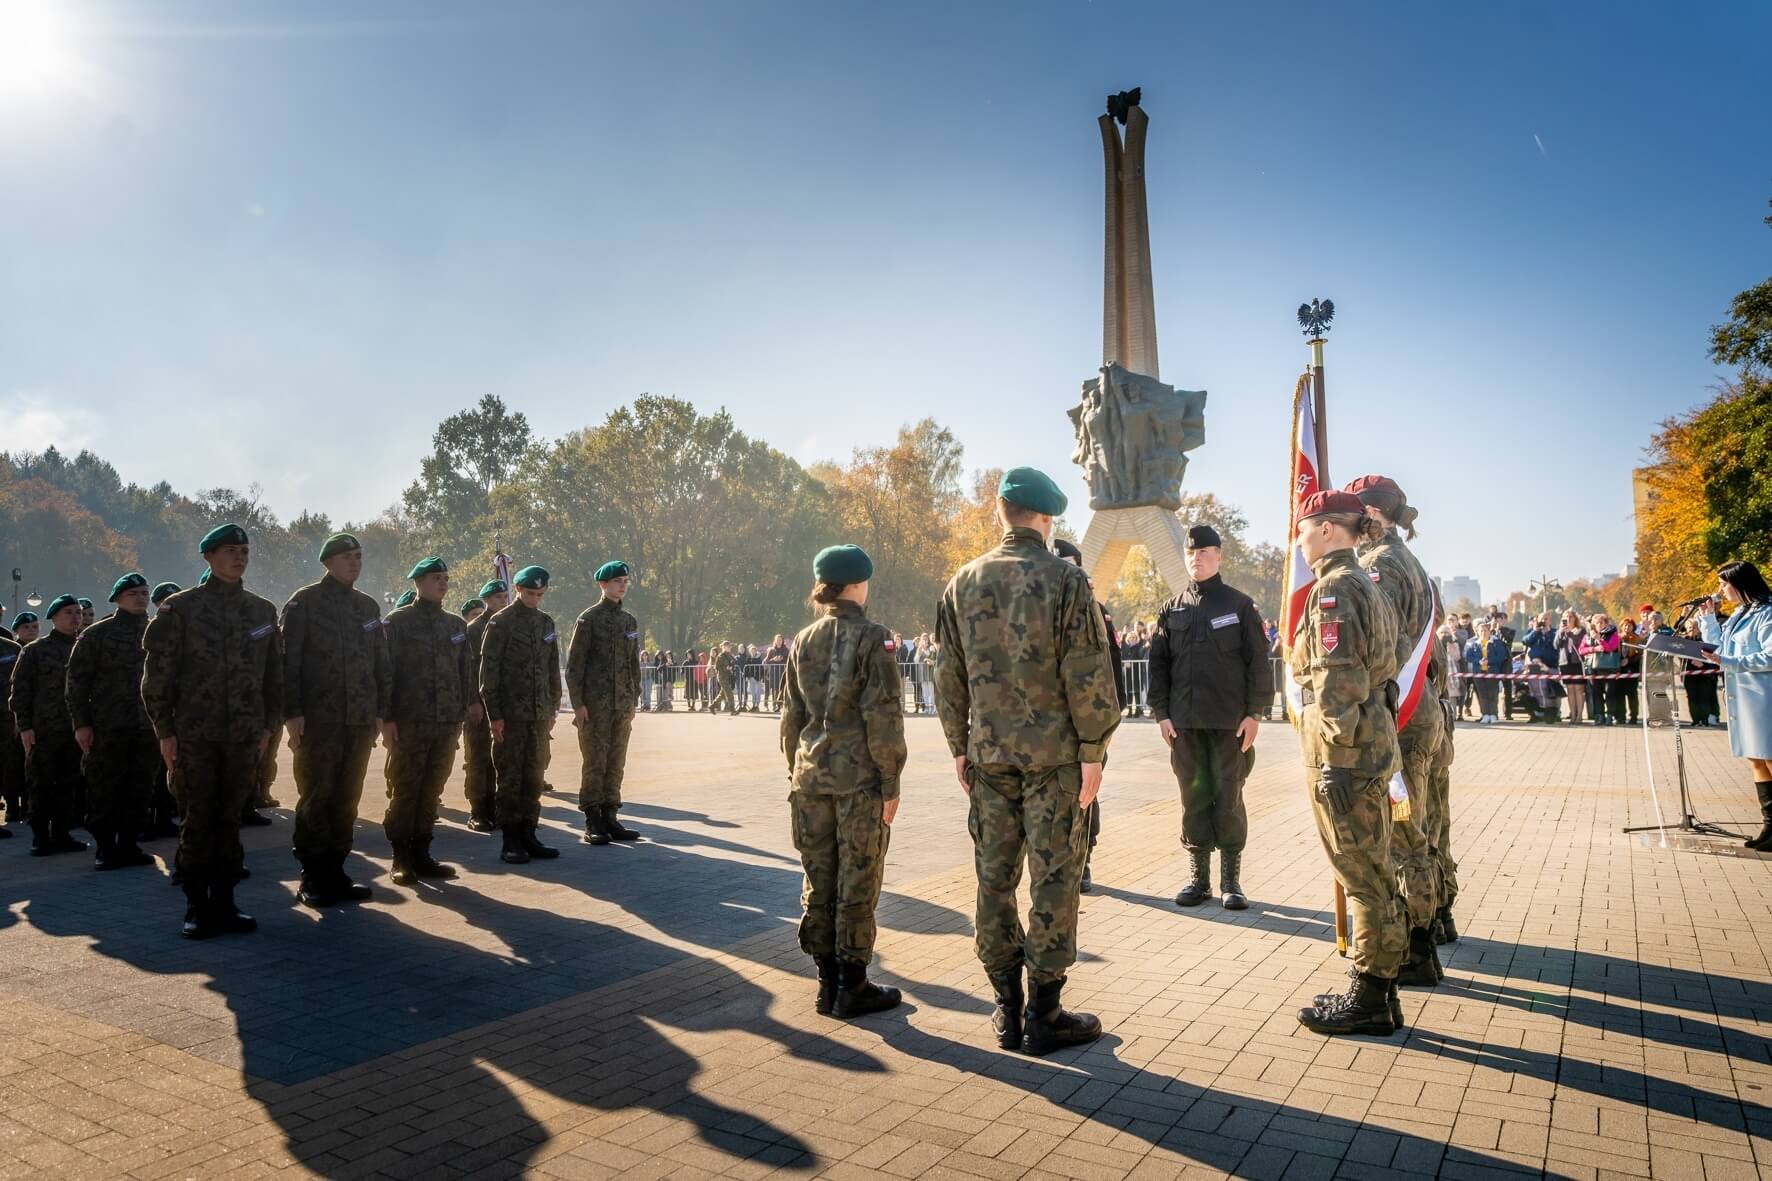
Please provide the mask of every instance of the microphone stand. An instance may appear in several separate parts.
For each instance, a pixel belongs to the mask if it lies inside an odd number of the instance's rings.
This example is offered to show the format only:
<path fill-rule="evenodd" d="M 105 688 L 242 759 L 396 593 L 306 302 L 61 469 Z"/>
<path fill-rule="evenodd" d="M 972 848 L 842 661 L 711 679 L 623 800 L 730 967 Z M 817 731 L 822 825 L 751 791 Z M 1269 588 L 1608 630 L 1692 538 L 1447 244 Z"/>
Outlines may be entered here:
<path fill-rule="evenodd" d="M 1743 839 L 1743 835 L 1697 817 L 1694 813 L 1684 758 L 1677 687 L 1670 694 L 1676 769 L 1680 803 L 1680 823 L 1674 828 L 1683 833 Z M 1641 711 L 1645 740 L 1646 763 L 1653 793 L 1653 769 L 1648 763 L 1649 712 L 1645 704 Z M 1626 827 L 1621 831 L 1628 833 L 1659 830 L 1665 847 L 1667 826 L 1663 824 Z M 1698 608 L 1699 604 L 1692 604 L 1683 610 L 1673 629 L 1677 634 Z M 1670 653 L 1665 653 L 1672 659 L 1688 665 L 1706 663 Z M 1653 650 L 1644 645 L 1633 645 L 1646 653 Z M 1645 682 L 1639 679 L 1639 693 Z"/>

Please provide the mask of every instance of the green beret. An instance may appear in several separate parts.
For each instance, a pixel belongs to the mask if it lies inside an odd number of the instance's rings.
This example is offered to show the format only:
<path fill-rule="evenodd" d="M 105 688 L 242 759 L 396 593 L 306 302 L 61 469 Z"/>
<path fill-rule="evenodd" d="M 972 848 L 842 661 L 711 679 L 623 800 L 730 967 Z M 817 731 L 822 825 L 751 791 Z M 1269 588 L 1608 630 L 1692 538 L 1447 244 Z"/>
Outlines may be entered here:
<path fill-rule="evenodd" d="M 207 554 L 217 548 L 227 545 L 249 545 L 249 540 L 246 531 L 236 524 L 228 523 L 216 527 L 204 535 L 199 544 L 200 554 Z"/>
<path fill-rule="evenodd" d="M 603 563 L 594 573 L 593 580 L 599 583 L 617 578 L 631 575 L 630 567 L 624 561 L 614 560 Z"/>
<path fill-rule="evenodd" d="M 110 591 L 108 601 L 115 603 L 120 595 L 126 591 L 138 588 L 143 588 L 148 585 L 145 576 L 137 572 L 130 572 L 117 579 Z"/>
<path fill-rule="evenodd" d="M 18 613 L 15 617 L 13 626 L 16 627 L 39 622 L 39 617 L 32 611 L 27 610 Z"/>
<path fill-rule="evenodd" d="M 400 594 L 396 600 L 394 605 L 396 609 L 404 607 L 412 603 L 416 600 L 416 591 L 409 589 Z"/>
<path fill-rule="evenodd" d="M 477 608 L 484 609 L 486 605 L 480 598 L 472 598 L 463 602 L 458 609 L 457 613 L 465 616 L 466 613 Z"/>
<path fill-rule="evenodd" d="M 76 601 L 83 610 L 87 610 L 94 609 L 94 604 L 93 600 L 82 596 L 77 598 Z"/>
<path fill-rule="evenodd" d="M 831 585 L 848 585 L 867 581 L 871 578 L 873 567 L 870 556 L 860 547 L 853 544 L 840 544 L 825 548 L 816 555 L 813 562 L 813 574 L 816 580 Z"/>
<path fill-rule="evenodd" d="M 56 597 L 50 602 L 45 610 L 44 617 L 52 622 L 59 611 L 72 608 L 78 610 L 79 602 L 75 596 L 64 594 Z"/>
<path fill-rule="evenodd" d="M 418 562 L 409 572 L 408 579 L 415 580 L 425 575 L 447 572 L 448 568 L 446 564 L 440 557 L 432 556 Z"/>
<path fill-rule="evenodd" d="M 150 599 L 153 604 L 157 605 L 166 598 L 182 589 L 177 583 L 166 581 L 154 586 L 150 594 Z"/>
<path fill-rule="evenodd" d="M 1062 515 L 1068 504 L 1068 499 L 1048 475 L 1032 467 L 1016 467 L 1005 472 L 999 484 L 998 493 L 999 498 L 1013 505 L 1038 513 L 1054 516 Z"/>
<path fill-rule="evenodd" d="M 361 544 L 355 536 L 349 533 L 342 532 L 333 534 L 323 544 L 319 554 L 319 560 L 324 561 L 338 554 L 361 550 Z"/>
<path fill-rule="evenodd" d="M 200 573 L 197 585 L 200 586 L 207 584 L 211 577 L 211 571 L 206 569 Z"/>
<path fill-rule="evenodd" d="M 516 586 L 531 589 L 545 589 L 548 585 L 550 577 L 549 572 L 543 567 L 536 565 L 530 565 L 519 570 L 513 580 Z"/>
<path fill-rule="evenodd" d="M 480 589 L 478 593 L 482 598 L 497 594 L 509 594 L 509 588 L 504 580 L 495 578 L 486 582 Z"/>

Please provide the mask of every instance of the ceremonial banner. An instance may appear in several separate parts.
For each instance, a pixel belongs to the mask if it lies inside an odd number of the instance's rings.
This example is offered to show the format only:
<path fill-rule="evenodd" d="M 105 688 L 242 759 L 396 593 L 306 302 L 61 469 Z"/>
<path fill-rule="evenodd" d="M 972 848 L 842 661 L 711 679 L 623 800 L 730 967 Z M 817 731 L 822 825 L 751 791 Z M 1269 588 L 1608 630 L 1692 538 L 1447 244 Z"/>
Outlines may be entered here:
<path fill-rule="evenodd" d="M 1311 372 L 1307 370 L 1298 380 L 1293 397 L 1293 428 L 1290 470 L 1291 474 L 1287 540 L 1288 556 L 1282 607 L 1281 634 L 1283 653 L 1288 657 L 1283 672 L 1284 691 L 1289 712 L 1295 722 L 1302 708 L 1301 693 L 1291 673 L 1289 655 L 1303 621 L 1308 597 L 1316 579 L 1296 540 L 1298 508 L 1304 499 L 1319 490 L 1320 472 Z"/>
<path fill-rule="evenodd" d="M 1428 587 L 1433 607 L 1423 633 L 1417 640 L 1407 661 L 1397 677 L 1400 693 L 1400 703 L 1397 718 L 1397 728 L 1399 732 L 1407 726 L 1426 689 L 1429 656 L 1441 615 L 1441 606 L 1436 589 L 1430 579 Z"/>

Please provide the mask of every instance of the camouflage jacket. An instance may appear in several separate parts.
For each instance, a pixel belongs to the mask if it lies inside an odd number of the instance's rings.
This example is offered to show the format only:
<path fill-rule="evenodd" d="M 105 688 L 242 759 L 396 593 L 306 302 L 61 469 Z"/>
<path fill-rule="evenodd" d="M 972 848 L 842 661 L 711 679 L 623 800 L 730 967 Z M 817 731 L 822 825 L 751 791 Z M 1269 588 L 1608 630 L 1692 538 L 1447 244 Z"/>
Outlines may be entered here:
<path fill-rule="evenodd" d="M 8 704 L 13 675 L 23 648 L 12 638 L 0 638 L 0 741 L 9 740 L 14 734 L 13 717 Z"/>
<path fill-rule="evenodd" d="M 612 600 L 602 599 L 577 618 L 569 650 L 565 686 L 572 708 L 589 707 L 634 713 L 639 692 L 639 625 L 636 617 Z"/>
<path fill-rule="evenodd" d="M 281 727 L 282 664 L 275 606 L 236 583 L 213 579 L 167 598 L 143 636 L 146 655 L 141 694 L 158 737 L 213 742 L 254 742 Z"/>
<path fill-rule="evenodd" d="M 1105 624 L 1083 571 L 1051 553 L 1037 530 L 1016 527 L 1008 532 L 999 546 L 966 565 L 949 581 L 937 609 L 936 703 L 951 752 L 977 763 L 1037 767 L 1101 761 L 1120 717 Z"/>
<path fill-rule="evenodd" d="M 483 702 L 479 684 L 479 673 L 487 628 L 494 613 L 488 610 L 481 613 L 475 620 L 468 624 L 466 632 L 467 638 L 466 642 L 469 676 L 469 684 L 470 704 Z"/>
<path fill-rule="evenodd" d="M 1396 730 L 1385 688 L 1397 670 L 1395 614 L 1357 561 L 1352 548 L 1329 552 L 1314 564 L 1316 580 L 1307 599 L 1304 622 L 1290 656 L 1292 672 L 1303 692 L 1304 706 L 1297 719 L 1305 765 L 1313 769 L 1326 765 L 1350 769 L 1363 778 L 1386 779 L 1399 768 Z"/>
<path fill-rule="evenodd" d="M 1431 580 L 1394 527 L 1378 541 L 1359 548 L 1358 561 L 1393 610 L 1397 629 L 1397 667 L 1399 671 L 1406 665 L 1425 629 L 1436 629 L 1439 622 Z M 1407 727 L 1398 734 L 1401 747 L 1435 747 L 1440 741 L 1445 719 L 1441 710 L 1430 707 L 1444 685 L 1443 663 L 1441 642 L 1431 635 L 1427 647 L 1427 678 L 1422 687 L 1421 706 L 1415 710 Z"/>
<path fill-rule="evenodd" d="M 76 637 L 64 634 L 46 625 L 38 639 L 25 646 L 15 664 L 10 691 L 11 712 L 18 732 L 33 731 L 39 740 L 65 735 L 71 740 L 73 725 L 67 706 L 65 691 L 67 668 Z"/>
<path fill-rule="evenodd" d="M 391 675 L 388 702 L 379 715 L 386 721 L 460 723 L 465 719 L 469 705 L 475 701 L 465 620 L 422 598 L 389 614 L 384 627 Z"/>
<path fill-rule="evenodd" d="M 875 787 L 887 801 L 899 797 L 899 778 L 907 757 L 899 673 L 891 631 L 868 620 L 859 605 L 841 600 L 826 608 L 826 614 L 799 633 L 786 669 L 785 702 L 779 731 L 795 789 L 835 795 Z"/>
<path fill-rule="evenodd" d="M 88 627 L 77 639 L 69 659 L 66 680 L 67 707 L 75 728 L 90 727 L 100 730 L 147 730 L 150 725 L 140 692 L 145 653 L 143 639 L 147 622 L 146 614 L 131 614 L 120 610 Z"/>
<path fill-rule="evenodd" d="M 734 654 L 721 651 L 714 661 L 714 670 L 719 680 L 723 682 L 729 682 L 734 679 L 736 670 L 737 662 Z"/>
<path fill-rule="evenodd" d="M 555 623 L 551 616 L 518 600 L 498 612 L 487 625 L 478 674 L 479 687 L 488 720 L 540 721 L 552 718 L 557 712 L 561 688 L 560 660 Z"/>
<path fill-rule="evenodd" d="M 386 716 L 389 689 L 388 655 L 379 606 L 373 597 L 337 581 L 329 574 L 295 592 L 282 611 L 284 717 L 303 717 L 307 722 L 367 726 Z"/>

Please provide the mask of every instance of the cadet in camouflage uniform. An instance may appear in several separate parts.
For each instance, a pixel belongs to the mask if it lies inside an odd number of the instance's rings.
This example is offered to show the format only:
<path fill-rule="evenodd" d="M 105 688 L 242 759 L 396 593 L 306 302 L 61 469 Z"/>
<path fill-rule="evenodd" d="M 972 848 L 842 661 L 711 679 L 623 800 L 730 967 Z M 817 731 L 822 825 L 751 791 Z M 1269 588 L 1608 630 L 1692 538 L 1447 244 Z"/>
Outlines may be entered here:
<path fill-rule="evenodd" d="M 464 730 L 464 762 L 465 792 L 470 809 L 469 828 L 479 832 L 499 831 L 494 808 L 495 783 L 491 732 L 479 689 L 480 666 L 485 635 L 492 620 L 510 602 L 509 589 L 503 579 L 492 579 L 480 588 L 479 597 L 486 611 L 468 623 L 467 636 L 471 700 L 481 708 L 472 711 Z"/>
<path fill-rule="evenodd" d="M 1433 634 L 1439 623 L 1432 582 L 1399 533 L 1404 529 L 1412 540 L 1417 513 L 1393 479 L 1369 474 L 1352 481 L 1343 489 L 1359 498 L 1367 515 L 1378 521 L 1384 534 L 1358 548 L 1359 563 L 1396 613 L 1398 670 L 1407 664 L 1425 631 L 1427 660 L 1418 707 L 1398 734 L 1400 768 L 1410 803 L 1406 819 L 1392 819 L 1392 854 L 1409 920 L 1408 956 L 1396 979 L 1400 986 L 1435 986 L 1444 975 L 1430 930 L 1439 906 L 1436 860 L 1430 848 L 1430 834 L 1438 833 L 1431 788 L 1431 763 L 1444 738 L 1445 716 L 1432 702 L 1434 668 L 1440 664 L 1440 645 Z"/>
<path fill-rule="evenodd" d="M 479 672 L 479 688 L 493 738 L 496 785 L 496 815 L 504 838 L 500 859 L 511 864 L 525 864 L 533 858 L 557 858 L 559 850 L 540 844 L 536 834 L 547 754 L 561 693 L 561 665 L 554 620 L 539 609 L 549 581 L 548 570 L 529 565 L 515 575 L 516 600 L 493 617 L 486 631 Z"/>
<path fill-rule="evenodd" d="M 713 662 L 713 671 L 717 686 L 717 693 L 708 706 L 709 716 L 718 713 L 721 702 L 725 702 L 728 713 L 736 715 L 737 707 L 734 689 L 737 666 L 730 641 L 725 641 L 721 646 Z"/>
<path fill-rule="evenodd" d="M 464 601 L 460 606 L 457 613 L 461 616 L 465 624 L 470 624 L 486 611 L 486 605 L 481 599 L 476 597 Z"/>
<path fill-rule="evenodd" d="M 257 770 L 265 748 L 281 717 L 282 673 L 276 607 L 241 585 L 249 559 L 249 537 L 238 525 L 228 524 L 212 529 L 199 544 L 212 576 L 193 589 L 172 595 L 146 629 L 142 693 L 183 816 L 178 857 L 187 904 L 183 933 L 188 939 L 256 929 L 256 922 L 234 905 L 235 881 L 245 862 L 239 838 L 239 815 L 257 785 Z"/>
<path fill-rule="evenodd" d="M 153 864 L 153 858 L 141 850 L 136 841 L 145 821 L 149 791 L 160 754 L 141 699 L 140 688 L 145 653 L 142 642 L 147 622 L 148 585 L 144 575 L 132 572 L 117 579 L 108 597 L 117 611 L 83 631 L 70 654 L 66 680 L 67 703 L 76 742 L 84 753 L 84 769 L 88 785 L 86 826 L 98 845 L 94 868 L 105 870 Z"/>
<path fill-rule="evenodd" d="M 1080 879 L 1089 847 L 1086 810 L 1097 794 L 1106 747 L 1121 717 L 1104 626 L 1084 573 L 1048 549 L 1053 517 L 1065 511 L 1066 499 L 1049 477 L 1031 468 L 1014 468 L 1002 477 L 996 514 L 1005 530 L 1002 544 L 963 567 L 948 584 L 937 608 L 937 708 L 961 784 L 970 797 L 969 830 L 975 846 L 977 952 L 996 993 L 994 1025 L 1001 1046 L 1036 1054 L 1098 1038 L 1102 1026 L 1092 1015 L 1065 1013 L 1060 1002 L 1066 971 L 1075 960 Z M 1024 933 L 1016 899 L 1024 857 L 1029 866 L 1032 910 Z M 1025 962 L 1031 987 L 1024 993 L 1022 971 Z"/>
<path fill-rule="evenodd" d="M 303 870 L 297 900 L 315 909 L 371 897 L 370 887 L 352 881 L 344 867 L 354 843 L 354 828 L 379 721 L 386 717 L 390 680 L 388 653 L 377 599 L 355 588 L 363 566 L 362 544 L 351 534 L 338 532 L 324 541 L 318 557 L 327 572 L 317 581 L 296 590 L 283 609 L 282 702 L 298 795 L 292 849 Z"/>
<path fill-rule="evenodd" d="M 786 670 L 785 704 L 780 723 L 781 744 L 789 766 L 791 830 L 805 870 L 799 938 L 802 949 L 816 961 L 819 978 L 816 1012 L 847 1018 L 890 1009 L 901 1002 L 900 990 L 871 984 L 866 977 L 876 938 L 875 913 L 881 888 L 891 825 L 899 803 L 899 778 L 907 756 L 903 725 L 903 703 L 893 634 L 863 614 L 873 563 L 858 545 L 837 545 L 822 550 L 814 559 L 812 602 L 821 617 L 798 633 Z"/>
<path fill-rule="evenodd" d="M 149 799 L 149 819 L 144 838 L 177 837 L 179 830 L 177 806 L 169 791 L 167 767 L 156 751 L 153 766 L 154 770 Z M 178 584 L 168 581 L 155 585 L 149 597 L 156 616 L 162 611 L 165 600 L 182 589 Z M 151 738 L 151 722 L 149 728 Z"/>
<path fill-rule="evenodd" d="M 1299 507 L 1297 540 L 1316 577 L 1306 603 L 1304 624 L 1289 657 L 1303 699 L 1296 721 L 1319 834 L 1334 874 L 1347 895 L 1353 929 L 1350 945 L 1352 984 L 1346 994 L 1325 994 L 1298 1014 L 1299 1021 L 1314 1032 L 1391 1034 L 1403 1023 L 1394 980 L 1407 950 L 1407 925 L 1390 852 L 1391 813 L 1386 784 L 1399 765 L 1394 718 L 1397 629 L 1393 611 L 1355 558 L 1354 545 L 1379 536 L 1380 524 L 1366 515 L 1358 498 L 1343 491 L 1312 493 Z"/>
<path fill-rule="evenodd" d="M 0 839 L 10 838 L 13 834 L 6 825 L 21 818 L 23 810 L 24 778 L 24 759 L 8 704 L 12 679 L 22 647 L 13 636 L 0 637 L 0 803 L 5 807 L 5 818 L 0 823 Z"/>
<path fill-rule="evenodd" d="M 386 627 L 391 667 L 391 705 L 382 709 L 382 731 L 388 754 L 385 769 L 389 801 L 383 826 L 393 851 L 393 882 L 407 886 L 419 878 L 451 879 L 457 876 L 454 868 L 434 860 L 430 851 L 441 794 L 453 767 L 463 721 L 477 718 L 481 709 L 474 697 L 465 621 L 442 607 L 448 588 L 448 568 L 441 558 L 432 556 L 416 564 L 409 573 L 417 593 L 417 601 L 390 614 Z"/>
<path fill-rule="evenodd" d="M 18 738 L 23 750 L 33 839 L 31 853 L 36 856 L 86 850 L 87 844 L 70 836 L 78 808 L 81 754 L 66 703 L 66 673 L 81 618 L 76 598 L 63 594 L 50 602 L 44 613 L 51 630 L 25 646 L 16 663 L 10 690 L 11 709 Z"/>
<path fill-rule="evenodd" d="M 598 603 L 578 616 L 569 649 L 566 687 L 579 737 L 582 765 L 579 805 L 585 817 L 584 842 L 604 846 L 612 840 L 636 840 L 640 834 L 620 823 L 618 815 L 626 756 L 639 689 L 639 623 L 622 605 L 632 572 L 624 561 L 609 561 L 597 568 L 594 577 L 602 594 Z"/>
<path fill-rule="evenodd" d="M 1432 929 L 1436 944 L 1456 942 L 1459 934 L 1452 913 L 1452 906 L 1458 894 L 1457 864 L 1452 855 L 1450 845 L 1450 771 L 1455 755 L 1455 714 L 1451 702 L 1445 698 L 1444 685 L 1434 686 L 1440 693 L 1445 722 L 1441 743 L 1430 764 L 1429 793 L 1432 800 L 1436 829 L 1429 837 L 1435 860 L 1436 882 L 1440 904 Z"/>

